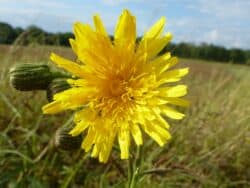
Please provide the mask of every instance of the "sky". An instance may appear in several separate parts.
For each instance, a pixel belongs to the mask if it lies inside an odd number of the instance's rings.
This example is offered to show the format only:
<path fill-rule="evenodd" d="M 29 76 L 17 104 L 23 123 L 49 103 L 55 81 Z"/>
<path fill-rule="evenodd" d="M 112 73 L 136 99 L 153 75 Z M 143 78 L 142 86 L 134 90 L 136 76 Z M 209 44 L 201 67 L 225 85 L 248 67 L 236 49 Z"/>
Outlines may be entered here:
<path fill-rule="evenodd" d="M 191 42 L 197 44 L 204 42 L 224 46 L 228 48 L 237 47 L 237 48 L 250 49 L 250 0 L 69 0 L 62 0 L 58 1 L 54 0 L 0 0 L 0 22 L 7 22 L 15 27 L 19 26 L 25 28 L 31 25 L 36 25 L 49 32 L 59 32 L 72 31 L 72 23 L 79 21 L 92 24 L 92 16 L 98 14 L 101 16 L 106 27 L 110 34 L 112 34 L 118 18 L 122 10 L 126 8 L 136 17 L 137 25 L 137 31 L 138 35 L 142 35 L 150 26 L 162 16 L 167 18 L 166 32 L 169 31 L 174 35 L 173 42 Z"/>

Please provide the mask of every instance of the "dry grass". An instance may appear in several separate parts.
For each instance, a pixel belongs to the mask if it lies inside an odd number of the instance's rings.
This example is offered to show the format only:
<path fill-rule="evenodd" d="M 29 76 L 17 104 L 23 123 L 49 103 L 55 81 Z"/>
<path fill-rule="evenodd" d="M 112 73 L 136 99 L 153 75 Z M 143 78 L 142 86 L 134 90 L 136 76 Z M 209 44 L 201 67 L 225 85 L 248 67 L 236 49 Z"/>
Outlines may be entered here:
<path fill-rule="evenodd" d="M 249 67 L 204 62 L 184 59 L 180 66 L 190 66 L 191 72 L 185 81 L 189 86 L 189 98 L 192 104 L 190 108 L 186 110 L 187 116 L 183 121 L 171 121 L 173 139 L 162 149 L 149 139 L 142 148 L 142 156 L 138 164 L 142 173 L 138 181 L 138 187 L 250 187 L 250 92 L 249 88 L 250 72 Z M 47 62 L 49 53 L 53 51 L 71 58 L 75 58 L 68 48 L 31 46 L 27 47 L 13 46 L 0 46 L 1 71 L 0 90 L 0 187 L 83 187 L 111 187 L 124 187 L 126 180 L 126 162 L 119 160 L 118 152 L 114 149 L 111 159 L 106 165 L 98 164 L 96 160 L 86 157 L 83 151 L 63 152 L 54 147 L 53 142 L 56 129 L 69 123 L 70 114 L 63 114 L 55 116 L 46 116 L 41 114 L 41 107 L 46 101 L 45 92 L 18 92 L 9 86 L 7 70 L 15 63 L 34 62 Z M 130 151 L 135 155 L 135 148 Z"/>

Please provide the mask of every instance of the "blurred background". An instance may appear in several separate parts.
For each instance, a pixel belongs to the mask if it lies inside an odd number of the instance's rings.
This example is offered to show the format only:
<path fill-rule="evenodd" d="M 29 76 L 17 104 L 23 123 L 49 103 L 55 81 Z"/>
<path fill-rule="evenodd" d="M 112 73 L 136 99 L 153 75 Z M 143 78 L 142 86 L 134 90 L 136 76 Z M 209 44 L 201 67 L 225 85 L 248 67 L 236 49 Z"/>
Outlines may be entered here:
<path fill-rule="evenodd" d="M 137 187 L 250 187 L 250 79 L 250 18 L 249 14 L 250 6 L 250 1 L 246 0 L 138 0 L 84 0 L 61 1 L 45 0 L 0 0 L 0 174 L 0 187 L 124 187 L 126 183 L 126 161 L 119 160 L 119 152 L 115 148 L 109 162 L 104 165 L 86 156 L 82 150 L 78 149 L 68 151 L 55 145 L 56 133 L 60 127 L 66 127 L 71 125 L 71 112 L 52 116 L 44 116 L 41 111 L 41 106 L 47 103 L 48 92 L 53 86 L 42 91 L 20 92 L 11 87 L 9 79 L 9 71 L 12 66 L 23 63 L 46 64 L 53 67 L 48 55 L 52 52 L 74 60 L 75 56 L 69 47 L 68 38 L 73 37 L 72 26 L 74 22 L 79 21 L 92 24 L 92 16 L 96 14 L 100 15 L 111 37 L 118 18 L 121 12 L 125 8 L 129 9 L 136 17 L 138 38 L 156 21 L 163 15 L 167 18 L 166 32 L 171 32 L 174 37 L 172 42 L 163 49 L 161 53 L 168 51 L 180 58 L 180 67 L 190 67 L 190 74 L 181 82 L 189 86 L 189 93 L 186 98 L 191 101 L 191 107 L 181 110 L 187 114 L 185 119 L 181 121 L 168 120 L 172 126 L 170 130 L 173 137 L 171 141 L 162 148 L 158 147 L 153 141 L 144 135 L 146 142 L 142 148 L 143 156 L 140 160 L 139 167 L 142 174 L 137 183 Z M 135 155 L 135 148 L 131 148 L 131 155 Z"/>
<path fill-rule="evenodd" d="M 146 1 L 138 0 L 98 0 L 94 3 L 91 1 L 81 1 L 77 0 L 67 1 L 51 1 L 47 0 L 43 1 L 29 0 L 20 1 L 16 0 L 1 0 L 0 17 L 0 43 L 13 43 L 22 31 L 30 30 L 31 34 L 26 39 L 25 44 L 32 42 L 44 43 L 50 45 L 68 45 L 68 37 L 71 36 L 72 24 L 77 21 L 91 23 L 93 15 L 98 13 L 103 19 L 108 31 L 112 35 L 117 19 L 122 9 L 127 8 L 136 16 L 138 36 L 141 36 L 149 26 L 162 16 L 167 17 L 167 24 L 166 31 L 171 31 L 174 35 L 173 43 L 178 44 L 176 52 L 177 55 L 188 57 L 202 58 L 223 61 L 230 61 L 240 63 L 249 63 L 250 35 L 249 37 L 250 27 L 249 13 L 250 5 L 250 1 L 244 0 L 232 1 L 234 0 L 212 0 L 208 2 L 204 0 L 159 0 L 155 1 L 151 0 Z M 228 53 L 224 48 L 233 50 Z M 201 49 L 196 49 L 198 45 Z"/>

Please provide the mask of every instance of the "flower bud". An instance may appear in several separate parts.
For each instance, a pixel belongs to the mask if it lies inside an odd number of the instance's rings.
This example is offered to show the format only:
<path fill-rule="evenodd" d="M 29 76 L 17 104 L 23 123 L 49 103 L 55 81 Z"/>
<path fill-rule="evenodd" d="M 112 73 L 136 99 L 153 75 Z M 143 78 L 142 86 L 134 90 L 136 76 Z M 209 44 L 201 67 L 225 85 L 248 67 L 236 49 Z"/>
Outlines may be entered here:
<path fill-rule="evenodd" d="M 58 78 L 53 80 L 52 80 L 47 89 L 47 97 L 48 101 L 52 101 L 53 97 L 53 95 L 57 93 L 65 90 L 70 88 L 70 86 L 65 78 Z"/>
<path fill-rule="evenodd" d="M 53 75 L 48 65 L 46 64 L 24 63 L 26 64 L 18 64 L 11 68 L 9 73 L 10 75 L 10 80 L 11 84 L 15 89 L 23 91 L 39 90 L 43 90 L 46 89 L 53 78 Z"/>
<path fill-rule="evenodd" d="M 65 128 L 59 128 L 56 133 L 55 140 L 55 146 L 63 150 L 67 150 L 68 151 L 80 149 L 81 144 L 82 140 L 82 136 L 81 135 L 75 136 L 71 136 L 69 133 L 71 129 L 67 127 L 68 128 L 63 127 Z"/>

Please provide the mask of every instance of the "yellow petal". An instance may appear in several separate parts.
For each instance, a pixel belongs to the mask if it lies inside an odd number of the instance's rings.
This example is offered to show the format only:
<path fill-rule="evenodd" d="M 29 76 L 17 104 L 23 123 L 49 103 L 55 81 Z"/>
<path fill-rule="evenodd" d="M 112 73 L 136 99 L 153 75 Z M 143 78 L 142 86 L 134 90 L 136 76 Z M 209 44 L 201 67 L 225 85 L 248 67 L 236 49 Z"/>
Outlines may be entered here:
<path fill-rule="evenodd" d="M 103 48 L 102 51 L 98 51 L 98 49 L 95 50 L 97 51 L 87 50 L 89 49 L 83 50 L 85 51 L 81 53 L 82 59 L 84 59 L 85 64 L 91 67 L 92 71 L 94 71 L 99 74 L 97 74 L 98 77 L 101 73 L 102 75 L 108 70 L 109 70 L 110 63 L 105 57 L 104 53 L 106 53 L 108 53 L 108 48 L 106 48 L 107 51 L 105 52 Z"/>
<path fill-rule="evenodd" d="M 79 22 L 75 22 L 77 23 L 74 23 L 73 27 L 73 31 L 76 41 L 80 41 L 80 40 L 82 37 L 83 32 L 83 28 L 81 26 L 83 25 Z"/>
<path fill-rule="evenodd" d="M 181 97 L 187 94 L 187 86 L 185 85 L 176 85 L 178 86 L 169 87 L 165 87 L 157 89 L 159 90 L 159 94 L 157 95 L 164 97 Z"/>
<path fill-rule="evenodd" d="M 74 121 L 76 124 L 80 122 L 80 121 L 84 121 L 86 124 L 90 123 L 95 115 L 94 114 L 92 111 L 85 107 L 84 109 L 77 111 L 74 115 Z"/>
<path fill-rule="evenodd" d="M 108 34 L 105 28 L 99 15 L 95 15 L 93 18 L 94 20 L 94 24 L 97 32 L 101 34 L 102 34 L 102 35 L 107 37 L 108 35 Z"/>
<path fill-rule="evenodd" d="M 100 133 L 98 130 L 98 134 L 96 136 L 95 142 L 91 155 L 91 157 L 96 157 L 94 158 L 98 157 L 102 148 L 105 143 L 105 136 L 101 134 Z"/>
<path fill-rule="evenodd" d="M 150 39 L 146 39 L 148 44 L 147 45 L 146 49 L 147 55 L 147 59 L 149 60 L 155 57 L 169 42 L 172 38 L 172 34 L 171 33 L 167 33 L 164 37 L 157 39 L 152 40 Z"/>
<path fill-rule="evenodd" d="M 116 27 L 114 36 L 115 42 L 116 45 L 125 48 L 122 50 L 124 50 L 129 47 L 132 48 L 133 48 L 135 43 L 136 37 L 136 30 L 135 17 L 131 15 L 129 11 L 125 9 L 119 19 L 118 23 Z"/>
<path fill-rule="evenodd" d="M 112 149 L 113 144 L 114 140 L 114 137 L 112 133 L 110 134 L 112 135 L 103 135 L 105 136 L 105 140 L 103 145 L 100 149 L 99 157 L 99 161 L 105 163 L 108 161 L 109 156 Z"/>
<path fill-rule="evenodd" d="M 87 87 L 87 80 L 85 79 L 78 79 L 76 80 L 72 79 L 67 79 L 67 82 L 73 87 Z"/>
<path fill-rule="evenodd" d="M 43 113 L 46 114 L 55 114 L 60 112 L 66 109 L 64 107 L 61 103 L 62 102 L 54 101 L 50 103 L 43 106 L 42 109 Z"/>
<path fill-rule="evenodd" d="M 63 68 L 71 73 L 76 76 L 78 76 L 84 78 L 85 74 L 86 75 L 83 68 L 79 65 L 71 61 L 61 57 L 53 53 L 52 53 L 50 57 L 51 60 L 60 67 Z"/>
<path fill-rule="evenodd" d="M 156 120 L 155 118 L 152 122 L 151 120 L 152 124 L 153 124 L 157 125 L 163 128 L 164 129 L 169 129 L 170 127 L 170 126 L 166 120 L 161 116 L 161 112 L 162 112 L 160 108 L 156 107 L 158 108 L 152 108 L 153 111 L 156 117 Z"/>
<path fill-rule="evenodd" d="M 189 70 L 188 68 L 181 68 L 183 69 L 171 70 L 173 71 L 168 71 L 164 73 L 159 76 L 159 80 L 158 84 L 160 85 L 166 83 L 175 82 L 180 80 L 181 78 L 182 77 L 188 74 Z"/>
<path fill-rule="evenodd" d="M 147 121 L 146 124 L 142 125 L 142 126 L 147 134 L 151 137 L 161 146 L 163 146 L 167 141 L 168 140 L 172 137 L 171 136 L 168 131 L 164 129 L 160 126 L 158 126 L 154 124 L 150 123 L 152 122 Z"/>
<path fill-rule="evenodd" d="M 168 103 L 168 101 L 164 99 L 166 98 L 153 97 L 155 98 L 148 99 L 147 104 L 150 106 L 156 106 L 166 104 Z"/>
<path fill-rule="evenodd" d="M 142 38 L 142 40 L 140 41 L 137 53 L 147 53 L 147 58 L 148 60 L 155 56 L 165 45 L 170 39 L 168 35 L 164 37 L 161 37 L 162 32 L 166 21 L 166 17 L 162 17 L 146 32 Z"/>
<path fill-rule="evenodd" d="M 161 36 L 161 34 L 163 30 L 164 26 L 166 22 L 166 18 L 165 17 L 161 17 L 149 30 L 145 33 L 142 40 L 146 38 L 152 38 L 150 39 L 154 38 L 153 39 Z"/>
<path fill-rule="evenodd" d="M 76 40 L 80 42 L 87 42 L 87 43 L 91 40 L 93 40 L 94 32 L 90 25 L 86 24 L 83 24 L 79 22 L 75 22 L 77 23 L 74 23 L 73 29 Z"/>
<path fill-rule="evenodd" d="M 164 98 L 167 102 L 168 103 L 179 106 L 187 107 L 190 106 L 190 102 L 187 100 L 180 98 Z"/>
<path fill-rule="evenodd" d="M 69 102 L 71 102 L 67 100 L 73 100 L 80 98 L 84 98 L 82 97 L 86 96 L 86 92 L 90 89 L 88 88 L 81 88 L 83 87 L 79 88 L 74 87 L 69 89 L 68 89 L 61 92 L 57 93 L 53 96 L 53 99 L 58 101 Z"/>
<path fill-rule="evenodd" d="M 159 57 L 152 61 L 152 63 L 155 68 L 156 75 L 157 74 L 161 74 L 178 63 L 178 58 L 176 57 L 172 57 L 172 59 L 170 53 L 167 53 Z"/>
<path fill-rule="evenodd" d="M 121 159 L 127 159 L 129 158 L 129 154 L 130 138 L 129 131 L 127 130 L 120 130 L 118 134 L 118 140 L 121 151 Z"/>
<path fill-rule="evenodd" d="M 75 54 L 77 55 L 78 53 L 77 43 L 74 39 L 70 38 L 69 41 L 71 47 Z"/>
<path fill-rule="evenodd" d="M 77 124 L 76 125 L 69 133 L 70 134 L 73 136 L 76 136 L 80 134 L 86 129 L 88 128 L 89 124 L 88 124 L 84 121 L 82 121 Z"/>
<path fill-rule="evenodd" d="M 143 142 L 142 137 L 141 131 L 138 124 L 131 123 L 130 126 L 130 130 L 134 140 L 137 146 L 138 145 L 142 145 Z"/>
<path fill-rule="evenodd" d="M 173 119 L 182 119 L 185 115 L 169 107 L 165 106 L 161 106 L 160 108 L 162 112 L 162 114 L 167 116 Z"/>
<path fill-rule="evenodd" d="M 157 57 L 150 62 L 153 63 L 156 68 L 158 64 L 163 62 L 167 63 L 165 62 L 168 61 L 171 57 L 171 53 L 169 52 L 168 52 L 164 53 L 164 54 Z"/>
<path fill-rule="evenodd" d="M 92 151 L 91 156 L 91 157 L 95 158 L 98 157 L 99 154 L 101 149 L 101 144 L 95 144 Z"/>
<path fill-rule="evenodd" d="M 96 132 L 91 126 L 88 130 L 87 136 L 85 138 L 82 143 L 81 148 L 82 148 L 87 152 L 91 149 L 93 144 L 94 144 L 96 135 Z"/>
<path fill-rule="evenodd" d="M 170 127 L 170 126 L 167 121 L 163 118 L 161 118 L 163 117 L 159 118 L 153 121 L 152 123 L 161 127 L 164 129 L 169 129 Z"/>
<path fill-rule="evenodd" d="M 71 88 L 67 90 L 65 90 L 59 93 L 56 93 L 53 97 L 54 100 L 56 101 L 60 101 L 62 106 L 65 108 L 63 109 L 73 109 L 84 106 L 90 99 L 93 95 L 95 93 L 95 89 L 88 87 L 87 88 L 79 87 L 78 88 L 74 87 L 76 88 Z"/>
<path fill-rule="evenodd" d="M 83 24 L 79 22 L 77 22 L 74 24 L 74 28 L 73 28 L 75 36 L 75 40 L 77 44 L 78 57 L 81 61 L 85 63 L 83 58 L 82 57 L 82 52 L 83 52 L 87 49 L 94 49 L 92 50 L 96 51 L 96 46 L 98 46 L 98 42 L 99 42 L 97 38 L 97 34 L 91 27 L 91 26 L 87 24 Z"/>

